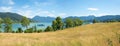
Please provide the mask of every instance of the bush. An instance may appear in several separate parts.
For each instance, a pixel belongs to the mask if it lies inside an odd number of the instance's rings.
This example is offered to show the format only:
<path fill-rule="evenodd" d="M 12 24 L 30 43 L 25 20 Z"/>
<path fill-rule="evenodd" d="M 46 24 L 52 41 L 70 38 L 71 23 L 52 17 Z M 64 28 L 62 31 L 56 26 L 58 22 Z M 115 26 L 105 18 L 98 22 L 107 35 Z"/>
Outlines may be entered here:
<path fill-rule="evenodd" d="M 38 33 L 42 32 L 41 28 L 40 30 L 37 30 L 37 34 Z"/>
<path fill-rule="evenodd" d="M 45 32 L 52 31 L 53 31 L 53 28 L 49 26 L 45 29 Z"/>
<path fill-rule="evenodd" d="M 18 33 L 22 33 L 23 32 L 22 28 L 17 28 L 19 29 L 15 32 Z"/>
<path fill-rule="evenodd" d="M 74 25 L 74 23 L 72 19 L 71 18 L 67 18 L 65 21 L 65 27 L 68 28 L 75 26 Z"/>
<path fill-rule="evenodd" d="M 17 33 L 14 31 L 12 31 L 12 33 Z"/>
<path fill-rule="evenodd" d="M 1 33 L 2 33 L 1 29 L 0 32 Z"/>
<path fill-rule="evenodd" d="M 23 32 L 26 33 L 33 33 L 33 31 L 34 33 L 33 28 L 28 28 L 30 29 L 27 29 Z"/>
<path fill-rule="evenodd" d="M 93 23 L 97 23 L 99 22 L 95 19 L 93 19 Z"/>

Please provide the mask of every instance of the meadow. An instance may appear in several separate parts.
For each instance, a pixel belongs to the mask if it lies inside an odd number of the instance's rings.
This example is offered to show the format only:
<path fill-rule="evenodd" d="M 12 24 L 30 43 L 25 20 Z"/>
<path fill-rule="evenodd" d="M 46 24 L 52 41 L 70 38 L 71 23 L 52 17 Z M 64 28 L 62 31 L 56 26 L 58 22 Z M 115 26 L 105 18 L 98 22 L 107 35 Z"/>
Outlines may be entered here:
<path fill-rule="evenodd" d="M 34 33 L 0 33 L 0 46 L 120 46 L 120 22 L 115 22 L 111 23 L 99 23 L 84 25 L 76 27 L 64 29 L 65 30 L 61 30 L 54 32 L 50 32 Z"/>

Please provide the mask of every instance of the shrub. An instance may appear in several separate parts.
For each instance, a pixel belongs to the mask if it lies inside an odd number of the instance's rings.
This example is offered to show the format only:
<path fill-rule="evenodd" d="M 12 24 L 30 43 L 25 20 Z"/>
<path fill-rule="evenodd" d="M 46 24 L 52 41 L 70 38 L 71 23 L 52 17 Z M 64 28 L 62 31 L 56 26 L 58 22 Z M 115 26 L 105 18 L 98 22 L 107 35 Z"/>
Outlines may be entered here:
<path fill-rule="evenodd" d="M 26 33 L 33 33 L 33 31 L 34 33 L 33 28 L 28 28 L 30 29 L 27 29 L 23 32 Z"/>
<path fill-rule="evenodd" d="M 52 31 L 53 31 L 53 28 L 49 26 L 45 29 L 45 32 Z"/>
<path fill-rule="evenodd" d="M 42 32 L 41 28 L 40 30 L 37 30 L 37 34 L 38 33 Z"/>
<path fill-rule="evenodd" d="M 19 29 L 15 32 L 18 33 L 22 33 L 23 32 L 22 28 L 17 28 Z"/>

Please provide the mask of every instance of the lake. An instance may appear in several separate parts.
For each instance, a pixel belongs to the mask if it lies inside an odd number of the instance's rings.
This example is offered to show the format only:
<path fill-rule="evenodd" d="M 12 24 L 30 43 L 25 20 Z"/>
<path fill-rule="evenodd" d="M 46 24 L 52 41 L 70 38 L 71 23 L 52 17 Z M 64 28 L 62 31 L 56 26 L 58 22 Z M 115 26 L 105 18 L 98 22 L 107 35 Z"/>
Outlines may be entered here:
<path fill-rule="evenodd" d="M 47 26 L 51 26 L 53 24 L 49 22 L 50 23 L 46 22 L 43 22 L 45 23 L 30 23 L 30 26 L 29 24 L 28 28 L 32 28 L 32 27 L 36 26 L 37 30 L 41 29 L 44 30 Z M 19 29 L 17 28 L 22 28 L 22 30 L 25 30 L 27 28 L 23 27 L 22 26 L 20 23 L 15 23 L 13 24 L 12 25 L 12 30 L 15 31 Z M 4 29 L 5 25 L 3 23 L 2 26 L 1 30 L 4 31 Z"/>
<path fill-rule="evenodd" d="M 40 23 L 29 23 L 31 24 L 27 27 L 30 28 L 35 27 L 36 25 L 37 30 L 41 29 L 44 30 L 47 26 L 51 26 L 53 24 L 50 22 L 44 22 Z M 19 29 L 17 28 L 22 28 L 22 30 L 26 30 L 26 27 L 21 27 L 23 26 L 19 23 L 16 23 L 12 24 L 12 29 L 13 31 L 17 31 Z M 90 22 L 84 22 L 83 25 L 90 24 L 92 23 Z M 5 27 L 3 23 L 2 26 L 1 30 L 4 31 L 4 27 Z M 44 26 L 43 27 L 43 25 L 44 25 Z"/>

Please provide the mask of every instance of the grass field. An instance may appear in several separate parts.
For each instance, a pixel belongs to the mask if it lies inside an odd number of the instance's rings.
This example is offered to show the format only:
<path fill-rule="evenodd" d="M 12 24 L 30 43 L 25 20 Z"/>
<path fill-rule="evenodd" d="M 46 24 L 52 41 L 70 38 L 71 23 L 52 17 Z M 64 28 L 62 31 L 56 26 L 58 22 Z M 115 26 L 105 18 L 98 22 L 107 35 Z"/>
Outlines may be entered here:
<path fill-rule="evenodd" d="M 102 23 L 90 24 L 77 27 L 66 29 L 54 32 L 33 33 L 0 33 L 0 46 L 120 46 L 120 23 L 118 22 L 114 22 L 116 23 Z"/>

